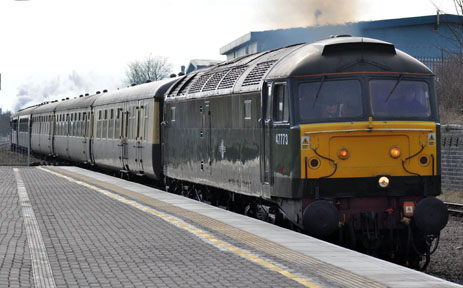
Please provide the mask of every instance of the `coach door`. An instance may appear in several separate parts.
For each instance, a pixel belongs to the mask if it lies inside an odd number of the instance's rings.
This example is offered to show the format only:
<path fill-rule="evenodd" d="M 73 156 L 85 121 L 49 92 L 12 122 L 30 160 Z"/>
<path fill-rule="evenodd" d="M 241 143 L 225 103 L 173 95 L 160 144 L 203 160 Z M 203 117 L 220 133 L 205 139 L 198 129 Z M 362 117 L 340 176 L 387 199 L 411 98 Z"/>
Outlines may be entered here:
<path fill-rule="evenodd" d="M 140 108 L 137 100 L 133 102 L 129 102 L 127 107 L 128 113 L 127 117 L 128 121 L 127 127 L 128 129 L 127 144 L 127 160 L 130 171 L 138 173 L 139 169 L 139 130 Z"/>
<path fill-rule="evenodd" d="M 119 111 L 121 119 L 121 128 L 120 145 L 119 143 L 120 151 L 120 157 L 121 165 L 123 170 L 128 170 L 128 127 L 129 113 L 128 108 L 125 104 L 123 109 L 122 107 Z"/>
<path fill-rule="evenodd" d="M 261 169 L 263 188 L 263 197 L 270 198 L 272 181 L 271 164 L 271 147 L 272 143 L 271 138 L 272 116 L 272 83 L 265 82 L 262 91 L 262 116 L 261 120 L 262 128 L 262 138 L 261 161 Z"/>
<path fill-rule="evenodd" d="M 89 151 L 88 146 L 89 148 L 88 131 L 88 123 L 87 125 L 88 119 L 87 112 L 83 112 L 82 115 L 82 121 L 80 129 L 81 129 L 80 133 L 81 133 L 83 139 L 82 141 L 83 157 L 86 163 L 87 162 L 90 160 L 89 157 Z"/>
<path fill-rule="evenodd" d="M 136 121 L 137 125 L 136 132 L 137 130 L 136 141 L 136 157 L 135 161 L 137 165 L 137 170 L 141 173 L 143 173 L 144 169 L 143 157 L 143 153 L 145 138 L 144 140 L 145 110 L 144 101 L 140 100 L 137 107 L 136 108 L 137 117 Z"/>

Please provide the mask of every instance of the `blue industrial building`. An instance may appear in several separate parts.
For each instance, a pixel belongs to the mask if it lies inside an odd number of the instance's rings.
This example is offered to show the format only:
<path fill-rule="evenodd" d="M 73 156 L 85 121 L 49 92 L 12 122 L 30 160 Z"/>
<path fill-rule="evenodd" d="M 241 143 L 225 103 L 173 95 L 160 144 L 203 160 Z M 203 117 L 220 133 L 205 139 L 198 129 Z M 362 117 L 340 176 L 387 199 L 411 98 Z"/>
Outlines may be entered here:
<path fill-rule="evenodd" d="M 455 41 L 450 40 L 455 38 L 451 29 L 462 29 L 463 21 L 463 16 L 445 14 L 441 15 L 437 15 L 407 18 L 349 23 L 341 25 L 330 25 L 300 28 L 283 29 L 248 33 L 220 49 L 220 54 L 226 55 L 228 59 L 263 51 L 279 48 L 298 43 L 315 41 L 328 38 L 333 35 L 341 35 L 345 34 L 378 39 L 392 43 L 399 49 L 419 59 L 432 68 L 432 64 L 445 58 L 449 52 L 461 52 L 461 47 L 457 47 Z"/>

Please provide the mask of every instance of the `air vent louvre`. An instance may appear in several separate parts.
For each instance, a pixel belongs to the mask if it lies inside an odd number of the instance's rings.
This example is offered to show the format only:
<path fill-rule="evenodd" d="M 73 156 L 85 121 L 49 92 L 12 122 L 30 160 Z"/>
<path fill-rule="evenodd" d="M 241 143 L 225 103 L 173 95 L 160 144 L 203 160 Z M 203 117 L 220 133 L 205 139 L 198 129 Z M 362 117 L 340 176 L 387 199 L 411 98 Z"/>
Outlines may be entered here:
<path fill-rule="evenodd" d="M 268 61 L 257 64 L 246 77 L 242 85 L 243 86 L 247 86 L 256 85 L 258 84 L 269 69 L 277 60 L 270 60 L 272 61 Z"/>
<path fill-rule="evenodd" d="M 204 74 L 199 77 L 191 86 L 191 87 L 188 91 L 188 93 L 196 93 L 201 91 L 204 85 L 213 74 L 209 74 Z"/>
<path fill-rule="evenodd" d="M 233 87 L 236 81 L 244 72 L 247 68 L 246 66 L 242 66 L 240 67 L 234 68 L 229 71 L 229 73 L 227 73 L 220 83 L 217 89 L 228 89 Z"/>
<path fill-rule="evenodd" d="M 219 71 L 213 74 L 213 76 L 207 81 L 202 90 L 203 91 L 209 91 L 216 90 L 221 80 L 224 76 L 225 74 L 229 72 L 229 70 L 222 70 L 224 71 Z"/>

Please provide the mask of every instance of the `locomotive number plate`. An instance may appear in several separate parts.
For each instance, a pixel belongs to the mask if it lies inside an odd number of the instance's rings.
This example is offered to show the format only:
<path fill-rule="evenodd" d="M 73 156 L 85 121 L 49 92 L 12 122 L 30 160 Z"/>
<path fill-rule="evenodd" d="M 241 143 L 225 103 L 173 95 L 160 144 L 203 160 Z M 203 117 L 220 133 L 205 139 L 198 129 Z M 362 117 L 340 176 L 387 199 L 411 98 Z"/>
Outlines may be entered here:
<path fill-rule="evenodd" d="M 288 145 L 289 141 L 288 138 L 288 134 L 276 134 L 275 138 L 276 140 L 276 144 L 279 145 Z"/>

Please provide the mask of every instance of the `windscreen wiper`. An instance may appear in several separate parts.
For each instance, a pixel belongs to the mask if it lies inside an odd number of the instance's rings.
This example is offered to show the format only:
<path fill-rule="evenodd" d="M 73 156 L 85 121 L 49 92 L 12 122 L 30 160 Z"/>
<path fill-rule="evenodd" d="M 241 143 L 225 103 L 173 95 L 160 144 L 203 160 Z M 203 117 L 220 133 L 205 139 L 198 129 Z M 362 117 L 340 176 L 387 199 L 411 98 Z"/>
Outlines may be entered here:
<path fill-rule="evenodd" d="M 326 76 L 323 76 L 321 82 L 314 100 L 312 108 L 314 107 L 316 103 L 320 93 L 321 89 L 326 78 Z"/>
<path fill-rule="evenodd" d="M 385 100 L 385 103 L 387 103 L 397 87 L 401 81 L 403 77 L 403 74 L 401 74 L 398 79 L 394 86 L 390 92 L 388 96 Z"/>

